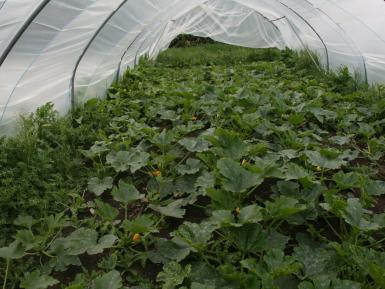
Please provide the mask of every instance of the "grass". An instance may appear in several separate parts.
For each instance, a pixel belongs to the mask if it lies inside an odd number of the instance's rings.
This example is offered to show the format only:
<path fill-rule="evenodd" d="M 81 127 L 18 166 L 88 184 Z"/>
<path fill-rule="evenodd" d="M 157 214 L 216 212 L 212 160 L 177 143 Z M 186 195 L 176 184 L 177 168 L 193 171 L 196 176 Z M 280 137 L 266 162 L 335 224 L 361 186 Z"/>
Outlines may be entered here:
<path fill-rule="evenodd" d="M 385 91 L 382 86 L 370 87 L 361 83 L 344 69 L 336 73 L 318 71 L 307 54 L 271 49 L 250 49 L 218 44 L 206 44 L 200 46 L 167 50 L 155 61 L 144 60 L 109 89 L 106 99 L 93 99 L 64 117 L 59 117 L 49 103 L 24 120 L 18 135 L 0 140 L 0 280 L 5 288 L 81 288 L 100 289 L 141 288 L 221 288 L 376 289 L 385 288 L 385 212 L 384 120 L 385 114 Z"/>

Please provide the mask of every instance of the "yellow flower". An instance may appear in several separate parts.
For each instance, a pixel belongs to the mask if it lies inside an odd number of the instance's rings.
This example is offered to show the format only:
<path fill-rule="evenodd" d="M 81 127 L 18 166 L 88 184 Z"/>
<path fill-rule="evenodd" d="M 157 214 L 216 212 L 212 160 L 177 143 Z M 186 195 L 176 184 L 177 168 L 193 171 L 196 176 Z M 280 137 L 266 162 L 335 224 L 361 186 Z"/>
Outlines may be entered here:
<path fill-rule="evenodd" d="M 196 121 L 198 119 L 196 115 L 193 115 L 191 118 L 192 121 Z"/>
<path fill-rule="evenodd" d="M 238 216 L 240 213 L 240 209 L 238 206 L 235 210 L 235 212 Z"/>
<path fill-rule="evenodd" d="M 153 171 L 152 174 L 154 177 L 158 177 L 162 176 L 162 175 L 161 171 L 157 170 L 155 171 Z"/>
<path fill-rule="evenodd" d="M 134 241 L 132 242 L 139 243 L 141 240 L 141 235 L 137 233 L 136 232 L 133 236 L 132 240 Z"/>
<path fill-rule="evenodd" d="M 319 166 L 317 166 L 316 169 L 316 171 L 321 172 L 322 170 L 323 169 Z"/>

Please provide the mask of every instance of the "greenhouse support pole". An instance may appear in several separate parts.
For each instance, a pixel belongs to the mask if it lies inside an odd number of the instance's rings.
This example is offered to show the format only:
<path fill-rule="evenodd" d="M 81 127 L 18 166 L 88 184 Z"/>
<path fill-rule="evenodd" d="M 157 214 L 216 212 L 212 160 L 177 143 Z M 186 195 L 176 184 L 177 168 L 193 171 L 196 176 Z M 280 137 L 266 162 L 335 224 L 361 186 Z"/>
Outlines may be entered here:
<path fill-rule="evenodd" d="M 316 9 L 326 16 L 331 21 L 339 28 L 352 43 L 356 48 L 360 54 L 361 56 L 364 68 L 364 71 L 365 83 L 368 84 L 368 80 L 367 65 L 366 60 L 362 51 L 358 46 L 356 42 L 354 41 L 340 24 L 335 22 L 328 14 L 321 9 L 317 7 L 315 7 L 312 3 L 307 0 L 304 0 L 314 7 L 314 9 Z"/>
<path fill-rule="evenodd" d="M 164 30 L 163 28 L 162 32 L 159 37 L 155 43 L 154 47 L 153 45 L 154 49 L 152 50 L 155 50 L 159 44 L 165 33 L 165 32 L 169 26 L 171 22 L 172 23 L 173 23 L 176 21 L 173 19 L 169 20 L 165 25 Z"/>
<path fill-rule="evenodd" d="M 270 23 L 275 29 L 279 34 L 282 39 L 282 35 L 280 29 L 278 27 L 274 22 L 274 20 L 271 20 L 265 16 L 265 15 L 258 11 L 254 9 L 253 10 L 254 14 L 255 13 L 261 17 L 266 21 Z M 283 19 L 281 18 L 283 17 L 279 18 L 279 19 Z M 271 38 L 270 39 L 271 41 Z"/>
<path fill-rule="evenodd" d="M 51 0 L 44 0 L 27 19 L 14 37 L 6 48 L 4 52 L 0 57 L 0 68 L 16 44 L 21 37 L 31 24 L 50 1 Z"/>
<path fill-rule="evenodd" d="M 271 20 L 268 18 L 263 14 L 257 10 L 255 9 L 253 9 L 253 12 L 260 16 L 268 22 L 272 24 L 277 31 L 280 32 L 280 30 L 276 24 L 273 22 L 277 20 L 278 19 L 272 20 Z M 280 19 L 284 17 L 284 16 L 280 18 Z"/>
<path fill-rule="evenodd" d="M 105 20 L 100 26 L 89 41 L 81 54 L 77 60 L 77 61 L 73 70 L 70 83 L 71 103 L 73 109 L 75 106 L 75 79 L 77 70 L 83 58 L 91 45 L 96 38 L 105 26 L 118 11 L 125 5 L 128 0 L 123 0 L 120 4 Z"/>
<path fill-rule="evenodd" d="M 6 0 L 1 4 L 0 9 L 0 11 L 5 4 L 7 0 Z"/>
<path fill-rule="evenodd" d="M 118 81 L 120 76 L 121 69 L 121 65 L 123 61 L 124 57 L 128 51 L 137 40 L 142 34 L 144 32 L 145 28 L 143 28 L 136 36 L 131 43 L 130 43 L 125 51 L 121 57 L 120 61 L 119 62 L 116 74 L 116 79 L 114 80 Z"/>
<path fill-rule="evenodd" d="M 136 52 L 134 60 L 134 65 L 137 65 L 137 57 L 139 53 L 139 52 L 143 46 L 147 39 L 148 38 L 144 38 L 141 43 L 139 47 Z"/>
<path fill-rule="evenodd" d="M 282 5 L 291 11 L 295 14 L 306 23 L 317 36 L 320 40 L 324 47 L 326 54 L 327 68 L 328 72 L 330 69 L 329 52 L 326 44 L 320 35 L 316 30 L 303 16 L 293 9 L 280 1 L 277 1 Z"/>
<path fill-rule="evenodd" d="M 295 28 L 291 22 L 290 21 L 290 20 L 285 17 L 286 20 L 289 25 L 301 44 L 308 53 L 310 57 L 314 63 L 317 67 L 319 71 L 322 71 L 321 67 L 319 65 L 312 55 L 310 50 L 309 49 L 302 40 L 295 30 Z"/>
<path fill-rule="evenodd" d="M 355 19 L 365 27 L 377 37 L 380 41 L 385 43 L 384 39 L 374 30 L 366 23 L 360 19 L 360 18 L 341 7 L 336 3 L 333 2 L 332 5 L 336 6 L 338 8 L 342 11 L 349 15 L 351 17 Z"/>

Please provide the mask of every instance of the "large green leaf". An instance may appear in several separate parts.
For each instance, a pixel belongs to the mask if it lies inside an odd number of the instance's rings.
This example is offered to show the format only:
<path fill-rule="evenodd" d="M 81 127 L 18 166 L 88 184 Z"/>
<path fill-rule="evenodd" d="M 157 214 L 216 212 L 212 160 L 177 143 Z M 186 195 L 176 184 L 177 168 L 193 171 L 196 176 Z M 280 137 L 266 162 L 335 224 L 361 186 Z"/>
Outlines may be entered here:
<path fill-rule="evenodd" d="M 41 239 L 35 236 L 31 230 L 18 230 L 15 237 L 15 240 L 19 241 L 22 245 L 26 251 L 30 250 L 36 246 L 36 247 L 41 243 Z"/>
<path fill-rule="evenodd" d="M 263 258 L 269 272 L 271 274 L 276 278 L 282 276 L 290 275 L 298 272 L 302 265 L 295 261 L 295 259 L 291 256 L 285 256 L 284 250 L 274 249 L 269 250 Z"/>
<path fill-rule="evenodd" d="M 183 260 L 190 254 L 191 250 L 190 246 L 183 244 L 174 242 L 173 240 L 161 239 L 160 239 L 156 241 L 155 245 L 156 249 L 156 253 L 169 260 L 180 262 Z"/>
<path fill-rule="evenodd" d="M 116 172 L 122 172 L 126 171 L 130 168 L 131 173 L 135 173 L 138 170 L 146 166 L 149 158 L 149 154 L 145 152 L 141 152 L 136 150 L 128 151 L 111 152 L 107 155 L 106 159 L 107 163 L 113 167 Z"/>
<path fill-rule="evenodd" d="M 211 238 L 216 226 L 209 222 L 207 224 L 206 222 L 199 224 L 188 222 L 184 222 L 177 230 L 170 234 L 173 236 L 173 241 L 179 244 L 182 244 L 190 248 L 194 251 L 202 251 L 207 245 L 207 243 Z"/>
<path fill-rule="evenodd" d="M 290 163 L 286 165 L 285 169 L 285 173 L 284 173 L 286 181 L 287 180 L 296 180 L 308 177 L 311 174 L 304 168 L 294 163 Z"/>
<path fill-rule="evenodd" d="M 86 251 L 97 243 L 98 234 L 95 230 L 91 229 L 84 228 L 80 228 L 72 233 L 68 237 L 64 239 L 64 245 L 68 254 L 71 255 L 77 255 L 84 254 Z"/>
<path fill-rule="evenodd" d="M 110 235 L 105 235 L 100 238 L 97 244 L 94 245 L 87 250 L 87 253 L 90 255 L 94 255 L 103 253 L 104 250 L 112 247 L 118 239 L 115 235 L 109 234 Z"/>
<path fill-rule="evenodd" d="M 188 160 L 187 158 L 186 164 L 182 164 L 177 166 L 176 168 L 179 174 L 184 175 L 188 174 L 188 175 L 197 173 L 198 172 L 199 172 L 202 167 L 202 165 L 200 161 L 196 159 L 189 158 Z"/>
<path fill-rule="evenodd" d="M 353 226 L 354 227 L 358 228 L 363 231 L 378 230 L 381 228 L 381 225 L 371 221 L 365 213 L 365 211 L 359 199 L 355 198 L 351 198 L 347 200 L 347 205 L 343 213 L 342 214 L 346 222 Z"/>
<path fill-rule="evenodd" d="M 241 201 L 240 201 L 238 193 L 234 193 L 227 191 L 224 190 L 208 189 L 207 194 L 210 198 L 211 199 L 212 207 L 217 210 L 232 210 L 236 208 L 241 206 Z"/>
<path fill-rule="evenodd" d="M 165 129 L 160 133 L 155 135 L 151 140 L 152 142 L 158 146 L 163 150 L 173 142 L 175 138 L 174 132 L 172 131 L 168 131 Z"/>
<path fill-rule="evenodd" d="M 295 247 L 293 255 L 297 261 L 303 264 L 303 276 L 313 278 L 315 277 L 327 275 L 329 280 L 337 274 L 338 264 L 336 264 L 335 253 L 331 250 L 326 249 L 304 244 L 299 244 L 301 245 Z"/>
<path fill-rule="evenodd" d="M 31 229 L 33 225 L 38 221 L 36 219 L 35 221 L 33 217 L 28 215 L 22 215 L 24 214 L 20 215 L 14 220 L 14 225 L 24 227 L 28 229 Z"/>
<path fill-rule="evenodd" d="M 222 159 L 217 162 L 217 167 L 219 171 L 225 178 L 222 183 L 224 188 L 229 191 L 239 193 L 244 192 L 252 187 L 260 184 L 263 182 L 263 178 L 260 177 L 255 173 L 250 172 L 242 167 L 239 163 L 230 159 Z"/>
<path fill-rule="evenodd" d="M 26 273 L 21 281 L 20 286 L 21 288 L 30 289 L 45 289 L 51 286 L 55 285 L 59 283 L 59 281 L 48 275 L 44 274 L 40 274 L 40 272 L 38 271 L 34 271 L 30 273 Z"/>
<path fill-rule="evenodd" d="M 112 195 L 115 201 L 120 202 L 126 205 L 133 202 L 138 200 L 143 199 L 144 195 L 139 192 L 133 184 L 124 182 L 125 181 L 120 180 L 119 182 L 119 186 L 114 188 L 112 191 Z"/>
<path fill-rule="evenodd" d="M 162 289 L 173 289 L 177 288 L 177 286 L 182 284 L 184 280 L 188 277 L 191 271 L 191 265 L 187 265 L 184 269 L 181 265 L 176 262 L 171 262 L 164 265 L 163 270 L 163 271 L 159 273 L 157 277 L 157 281 L 162 283 Z"/>
<path fill-rule="evenodd" d="M 9 259 L 17 259 L 22 258 L 25 254 L 25 248 L 20 241 L 16 240 L 17 241 L 12 242 L 9 246 L 0 248 L 0 258 Z"/>
<path fill-rule="evenodd" d="M 364 191 L 365 192 L 371 196 L 380 196 L 385 195 L 385 182 L 380 180 L 372 180 L 368 178 L 364 180 L 363 183 L 362 187 Z"/>
<path fill-rule="evenodd" d="M 214 146 L 213 150 L 218 156 L 230 158 L 235 160 L 239 160 L 243 156 L 247 154 L 248 150 L 248 145 L 244 143 L 240 137 L 234 132 L 218 128 L 215 133 L 216 136 L 208 137 L 208 139 Z"/>
<path fill-rule="evenodd" d="M 193 152 L 201 152 L 208 151 L 210 143 L 200 137 L 196 138 L 185 138 L 179 141 L 178 143 L 180 144 L 188 150 L 188 151 Z"/>
<path fill-rule="evenodd" d="M 83 155 L 91 159 L 101 155 L 103 153 L 109 151 L 109 150 L 107 147 L 107 143 L 103 141 L 98 141 L 88 150 L 82 150 Z"/>
<path fill-rule="evenodd" d="M 86 228 L 81 228 L 71 233 L 67 238 L 60 238 L 55 241 L 51 247 L 52 250 L 57 253 L 60 253 L 60 251 L 64 251 L 66 255 L 70 255 L 74 256 L 83 254 L 87 252 L 89 255 L 93 255 L 103 253 L 104 249 L 111 248 L 118 239 L 116 236 L 110 234 L 103 236 L 98 240 L 98 234 L 95 230 Z"/>
<path fill-rule="evenodd" d="M 119 272 L 115 270 L 105 274 L 102 276 L 95 279 L 92 285 L 92 289 L 118 289 L 122 288 L 122 279 L 119 273 Z"/>
<path fill-rule="evenodd" d="M 336 183 L 338 187 L 342 190 L 358 187 L 360 180 L 360 176 L 358 173 L 354 172 L 345 173 L 341 171 L 338 172 L 338 173 L 333 176 L 333 179 Z"/>
<path fill-rule="evenodd" d="M 150 205 L 149 207 L 154 210 L 162 214 L 163 215 L 176 218 L 183 218 L 183 217 L 185 214 L 186 210 L 182 208 L 184 204 L 185 201 L 183 199 L 179 199 L 170 203 L 166 206 L 154 205 Z"/>
<path fill-rule="evenodd" d="M 371 137 L 375 134 L 376 134 L 376 130 L 373 127 L 373 126 L 367 123 L 359 123 L 359 127 L 358 132 L 359 133 L 365 137 L 369 139 Z"/>
<path fill-rule="evenodd" d="M 208 221 L 218 228 L 224 228 L 234 226 L 242 226 L 242 224 L 240 223 L 236 223 L 235 217 L 232 211 L 228 210 L 217 210 L 213 211 L 211 216 Z"/>
<path fill-rule="evenodd" d="M 244 224 L 247 223 L 257 223 L 263 220 L 262 207 L 261 207 L 257 205 L 251 205 L 241 209 L 239 213 L 239 222 Z"/>
<path fill-rule="evenodd" d="M 139 151 L 133 151 L 130 156 L 129 163 L 131 173 L 134 173 L 140 169 L 146 166 L 148 162 L 150 156 L 148 153 Z"/>
<path fill-rule="evenodd" d="M 105 192 L 107 190 L 112 188 L 113 184 L 113 178 L 111 177 L 106 177 L 102 179 L 100 179 L 96 177 L 92 178 L 91 178 L 88 183 L 88 190 L 92 192 L 97 196 L 99 196 Z"/>
<path fill-rule="evenodd" d="M 105 221 L 111 222 L 115 220 L 118 216 L 119 215 L 119 211 L 114 207 L 107 203 L 99 200 L 95 200 L 96 206 L 96 214 L 100 217 Z"/>
<path fill-rule="evenodd" d="M 316 151 L 305 151 L 305 153 L 309 160 L 312 165 L 322 167 L 320 168 L 333 169 L 338 169 L 342 166 L 347 164 L 347 161 L 340 155 L 336 154 L 329 154 L 331 155 L 325 154 L 320 153 L 322 152 Z"/>
<path fill-rule="evenodd" d="M 132 220 L 128 220 L 124 221 L 123 226 L 125 229 L 129 231 L 129 232 L 142 234 L 151 232 L 152 233 L 158 232 L 154 221 L 151 217 L 150 215 L 141 215 Z"/>
<path fill-rule="evenodd" d="M 118 152 L 112 152 L 107 155 L 106 159 L 107 163 L 111 165 L 115 170 L 115 171 L 120 172 L 128 170 L 129 168 L 130 153 L 126 151 L 120 151 Z"/>
<path fill-rule="evenodd" d="M 265 203 L 266 207 L 265 208 L 266 218 L 269 219 L 279 219 L 283 220 L 289 217 L 305 210 L 306 210 L 306 205 L 300 204 L 298 200 L 294 198 L 284 196 L 280 196 L 272 202 L 268 201 Z"/>
<path fill-rule="evenodd" d="M 195 183 L 195 188 L 199 188 L 203 190 L 203 194 L 206 194 L 206 190 L 215 186 L 215 178 L 213 174 L 209 172 L 205 171 L 197 179 Z"/>
<path fill-rule="evenodd" d="M 255 224 L 246 224 L 241 227 L 237 228 L 229 228 L 229 237 L 236 247 L 240 250 L 247 253 L 254 253 L 259 252 L 265 249 L 267 244 L 267 234 L 264 230 L 261 225 L 253 223 Z"/>

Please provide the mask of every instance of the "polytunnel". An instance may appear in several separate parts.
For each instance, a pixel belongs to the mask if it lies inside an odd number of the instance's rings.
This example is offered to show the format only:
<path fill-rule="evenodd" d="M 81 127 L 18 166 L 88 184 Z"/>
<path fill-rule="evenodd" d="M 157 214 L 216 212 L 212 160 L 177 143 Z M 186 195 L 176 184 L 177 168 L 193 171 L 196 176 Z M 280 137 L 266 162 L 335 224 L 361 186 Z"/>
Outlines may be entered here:
<path fill-rule="evenodd" d="M 73 106 L 94 97 L 102 97 L 109 85 L 121 76 L 126 69 L 136 64 L 141 56 L 155 57 L 160 51 L 166 48 L 177 35 L 184 33 L 208 37 L 224 43 L 257 48 L 273 47 L 312 51 L 319 55 L 322 66 L 326 69 L 334 69 L 345 66 L 362 76 L 369 84 L 385 81 L 385 1 L 379 0 L 169 0 L 0 0 L 0 130 L 2 134 L 9 132 L 19 115 L 31 112 L 47 102 L 52 102 L 57 110 L 64 113 Z"/>

